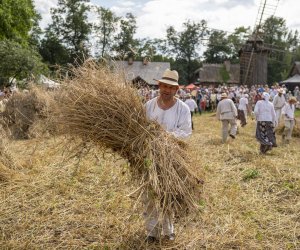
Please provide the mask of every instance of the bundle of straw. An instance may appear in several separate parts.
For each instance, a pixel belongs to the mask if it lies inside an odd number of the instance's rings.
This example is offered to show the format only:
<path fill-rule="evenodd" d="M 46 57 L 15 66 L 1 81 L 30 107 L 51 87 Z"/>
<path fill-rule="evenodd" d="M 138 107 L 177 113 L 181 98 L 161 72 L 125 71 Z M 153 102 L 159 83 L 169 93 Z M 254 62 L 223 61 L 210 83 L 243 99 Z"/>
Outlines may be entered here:
<path fill-rule="evenodd" d="M 146 194 L 155 200 L 157 206 L 162 214 L 172 211 L 178 213 L 191 211 L 197 207 L 199 185 L 198 180 L 191 171 L 189 157 L 184 143 L 165 132 L 159 124 L 148 120 L 142 102 L 135 89 L 125 82 L 121 74 L 114 73 L 105 67 L 98 66 L 92 63 L 87 63 L 82 67 L 75 70 L 73 79 L 64 82 L 58 107 L 58 120 L 63 133 L 78 137 L 89 142 L 93 142 L 101 147 L 112 149 L 123 157 L 128 159 L 132 178 L 139 187 L 139 194 Z"/>
<path fill-rule="evenodd" d="M 50 108 L 53 104 L 54 98 L 50 94 L 39 88 L 31 85 L 29 92 L 25 92 L 15 93 L 8 101 L 6 105 L 5 110 L 3 113 L 3 118 L 5 122 L 6 127 L 10 130 L 11 135 L 16 139 L 27 139 L 31 137 L 35 137 L 39 135 L 50 128 L 49 125 L 50 125 L 49 121 L 45 122 L 45 120 L 49 117 Z M 37 126 L 34 124 L 36 123 L 40 124 Z M 38 121 L 43 120 L 43 123 Z M 42 125 L 44 126 L 42 129 Z"/>

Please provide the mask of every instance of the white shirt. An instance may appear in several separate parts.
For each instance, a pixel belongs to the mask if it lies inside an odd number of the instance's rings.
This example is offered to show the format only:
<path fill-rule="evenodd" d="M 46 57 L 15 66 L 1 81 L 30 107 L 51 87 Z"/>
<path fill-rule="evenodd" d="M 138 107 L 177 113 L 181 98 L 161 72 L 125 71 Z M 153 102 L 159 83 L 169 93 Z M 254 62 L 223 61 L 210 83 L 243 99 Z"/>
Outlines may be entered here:
<path fill-rule="evenodd" d="M 158 97 L 156 97 L 150 100 L 145 104 L 146 110 L 146 114 L 149 120 L 153 120 L 157 122 L 168 132 L 179 138 L 186 138 L 191 135 L 192 131 L 191 124 L 191 117 L 190 110 L 187 104 L 180 100 L 176 98 L 176 103 L 170 108 L 166 110 L 161 109 L 158 105 L 157 102 Z"/>
<path fill-rule="evenodd" d="M 246 97 L 242 97 L 239 101 L 239 104 L 238 109 L 241 110 L 247 110 L 248 100 Z"/>
<path fill-rule="evenodd" d="M 280 97 L 277 93 L 277 96 L 276 94 L 273 100 L 273 104 L 275 109 L 282 109 L 285 104 L 286 101 L 285 98 L 283 94 Z"/>
<path fill-rule="evenodd" d="M 269 121 L 273 122 L 274 125 L 276 120 L 276 115 L 275 110 L 273 105 L 270 101 L 260 100 L 256 103 L 254 110 L 254 112 L 257 121 Z"/>
<path fill-rule="evenodd" d="M 218 120 L 225 120 L 230 119 L 228 120 L 234 119 L 237 115 L 237 110 L 234 103 L 231 99 L 230 99 L 227 98 L 222 100 L 218 103 L 216 116 Z"/>
<path fill-rule="evenodd" d="M 198 108 L 197 105 L 197 104 L 194 99 L 190 98 L 186 100 L 185 101 L 185 102 L 188 106 L 191 112 L 192 112 L 196 111 L 194 110 Z"/>
<path fill-rule="evenodd" d="M 294 120 L 295 105 L 294 104 L 290 105 L 289 103 L 286 103 L 282 110 L 284 115 L 284 120 Z"/>

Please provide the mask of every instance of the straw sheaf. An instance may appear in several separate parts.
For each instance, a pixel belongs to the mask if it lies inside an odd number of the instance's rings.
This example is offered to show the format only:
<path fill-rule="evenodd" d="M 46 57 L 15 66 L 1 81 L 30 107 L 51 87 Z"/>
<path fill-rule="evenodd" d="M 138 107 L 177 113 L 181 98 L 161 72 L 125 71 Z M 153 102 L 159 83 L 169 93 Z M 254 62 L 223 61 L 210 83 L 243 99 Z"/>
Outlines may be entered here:
<path fill-rule="evenodd" d="M 58 110 L 59 123 L 63 133 L 78 137 L 85 141 L 92 142 L 100 147 L 112 149 L 130 162 L 130 171 L 133 181 L 139 186 L 134 195 L 139 198 L 149 197 L 153 198 L 162 214 L 171 211 L 179 213 L 190 211 L 197 207 L 196 202 L 199 198 L 199 186 L 197 178 L 190 170 L 190 164 L 185 143 L 176 139 L 163 130 L 158 123 L 149 121 L 146 117 L 145 109 L 135 89 L 125 82 L 120 74 L 114 73 L 108 69 L 94 64 L 87 64 L 75 70 L 73 79 L 65 82 L 61 93 Z"/>
<path fill-rule="evenodd" d="M 51 131 L 55 130 L 53 128 L 49 129 L 53 123 L 48 120 L 50 110 L 53 105 L 54 98 L 48 93 L 36 87 L 31 86 L 30 92 L 26 93 L 22 92 L 14 94 L 8 101 L 6 105 L 5 111 L 3 113 L 3 119 L 4 119 L 6 128 L 9 130 L 13 138 L 18 139 L 26 139 L 39 136 L 47 130 Z M 39 124 L 38 126 L 34 126 L 37 121 Z M 40 120 L 44 120 L 41 124 Z"/>

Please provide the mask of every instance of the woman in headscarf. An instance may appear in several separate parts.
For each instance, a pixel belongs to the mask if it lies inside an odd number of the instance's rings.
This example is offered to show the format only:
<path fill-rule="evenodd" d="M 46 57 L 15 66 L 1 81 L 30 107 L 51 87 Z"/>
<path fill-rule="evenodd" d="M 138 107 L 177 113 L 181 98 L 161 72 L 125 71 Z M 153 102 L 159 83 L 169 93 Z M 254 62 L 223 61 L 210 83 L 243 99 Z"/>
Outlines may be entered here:
<path fill-rule="evenodd" d="M 256 118 L 257 123 L 256 132 L 256 137 L 257 139 L 260 143 L 260 152 L 263 154 L 272 149 L 272 147 L 277 147 L 275 134 L 274 129 L 276 126 L 276 117 L 275 110 L 273 105 L 269 100 L 270 96 L 268 93 L 264 92 L 262 95 L 263 99 L 257 102 L 254 109 L 254 113 Z"/>

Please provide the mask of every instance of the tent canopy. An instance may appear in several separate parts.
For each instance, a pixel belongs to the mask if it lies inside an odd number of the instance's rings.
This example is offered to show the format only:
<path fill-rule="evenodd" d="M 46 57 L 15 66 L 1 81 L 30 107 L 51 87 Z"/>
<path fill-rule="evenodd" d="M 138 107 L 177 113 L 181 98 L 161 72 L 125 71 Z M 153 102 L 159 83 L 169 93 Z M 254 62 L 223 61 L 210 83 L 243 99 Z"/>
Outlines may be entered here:
<path fill-rule="evenodd" d="M 284 81 L 280 82 L 280 85 L 285 85 L 289 90 L 293 90 L 295 86 L 300 86 L 300 76 L 299 74 L 295 74 L 295 75 L 291 77 Z"/>
<path fill-rule="evenodd" d="M 189 89 L 193 89 L 197 87 L 192 83 L 188 85 L 184 88 Z"/>

